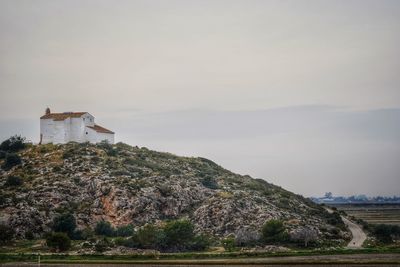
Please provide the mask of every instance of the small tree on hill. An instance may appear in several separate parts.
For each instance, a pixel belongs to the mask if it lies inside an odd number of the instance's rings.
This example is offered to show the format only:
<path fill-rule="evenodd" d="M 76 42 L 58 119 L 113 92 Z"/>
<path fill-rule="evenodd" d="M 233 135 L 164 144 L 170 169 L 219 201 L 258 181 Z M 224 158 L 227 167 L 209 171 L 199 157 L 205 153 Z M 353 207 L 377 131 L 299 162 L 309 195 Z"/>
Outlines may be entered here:
<path fill-rule="evenodd" d="M 266 243 L 270 243 L 283 242 L 287 240 L 288 236 L 286 229 L 282 221 L 280 220 L 270 220 L 266 222 L 262 228 L 262 240 Z"/>
<path fill-rule="evenodd" d="M 21 164 L 22 162 L 21 158 L 16 154 L 12 153 L 8 153 L 5 158 L 5 162 L 3 163 L 2 168 L 7 171 L 8 170 L 9 170 L 13 167 Z"/>
<path fill-rule="evenodd" d="M 71 241 L 67 234 L 65 233 L 58 232 L 56 233 L 51 233 L 47 234 L 46 238 L 46 242 L 47 246 L 56 250 L 57 251 L 66 251 L 70 249 L 71 245 Z"/>
<path fill-rule="evenodd" d="M 99 221 L 96 225 L 95 229 L 95 233 L 98 235 L 100 235 L 109 236 L 109 237 L 114 235 L 114 229 L 110 223 L 106 221 Z"/>
<path fill-rule="evenodd" d="M 183 250 L 187 249 L 190 245 L 191 241 L 195 238 L 194 229 L 194 225 L 190 221 L 186 220 L 178 220 L 176 221 L 171 221 L 166 224 L 164 228 L 166 243 L 167 247 L 177 250 Z"/>
<path fill-rule="evenodd" d="M 17 152 L 25 148 L 26 146 L 25 142 L 25 138 L 21 137 L 22 136 L 15 135 L 4 141 L 0 144 L 0 150 L 13 153 Z"/>
<path fill-rule="evenodd" d="M 53 221 L 53 230 L 56 232 L 62 232 L 67 233 L 69 237 L 73 237 L 73 234 L 76 227 L 76 221 L 74 216 L 70 213 L 65 213 L 55 217 Z"/>

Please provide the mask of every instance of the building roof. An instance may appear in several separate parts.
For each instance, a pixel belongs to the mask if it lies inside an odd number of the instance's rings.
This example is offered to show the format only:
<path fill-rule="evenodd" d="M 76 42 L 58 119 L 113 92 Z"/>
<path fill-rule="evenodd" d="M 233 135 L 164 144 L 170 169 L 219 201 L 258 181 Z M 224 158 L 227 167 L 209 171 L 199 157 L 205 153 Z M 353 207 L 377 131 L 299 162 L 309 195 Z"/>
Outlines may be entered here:
<path fill-rule="evenodd" d="M 78 118 L 87 113 L 88 112 L 66 112 L 62 113 L 54 113 L 46 114 L 40 117 L 40 119 L 52 119 L 56 121 L 62 121 L 68 118 Z"/>
<path fill-rule="evenodd" d="M 92 129 L 96 131 L 96 132 L 103 133 L 113 134 L 115 133 L 103 127 L 96 124 L 93 126 L 87 126 L 87 127 Z"/>

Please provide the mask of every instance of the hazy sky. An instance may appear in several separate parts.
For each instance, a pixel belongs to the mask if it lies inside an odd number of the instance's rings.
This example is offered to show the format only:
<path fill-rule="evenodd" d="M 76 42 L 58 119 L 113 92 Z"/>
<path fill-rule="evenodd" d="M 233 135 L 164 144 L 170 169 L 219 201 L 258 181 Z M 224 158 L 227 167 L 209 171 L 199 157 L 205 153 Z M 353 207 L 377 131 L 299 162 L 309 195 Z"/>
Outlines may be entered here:
<path fill-rule="evenodd" d="M 309 196 L 331 191 L 336 194 L 400 195 L 400 1 L 369 0 L 321 1 L 217 1 L 110 1 L 44 1 L 0 0 L 0 140 L 17 133 L 37 142 L 39 134 L 39 119 L 47 105 L 54 111 L 88 111 L 95 116 L 98 123 L 115 131 L 117 141 L 183 155 L 207 157 L 233 171 L 265 179 L 295 192 Z"/>

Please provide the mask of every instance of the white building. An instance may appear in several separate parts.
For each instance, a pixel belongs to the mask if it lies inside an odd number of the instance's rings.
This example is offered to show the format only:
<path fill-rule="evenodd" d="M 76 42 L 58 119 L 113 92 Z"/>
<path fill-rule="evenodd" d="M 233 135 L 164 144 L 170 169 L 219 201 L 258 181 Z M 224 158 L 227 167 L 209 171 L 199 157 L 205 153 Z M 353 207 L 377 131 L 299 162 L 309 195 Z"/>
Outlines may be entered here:
<path fill-rule="evenodd" d="M 105 140 L 112 144 L 114 143 L 114 132 L 95 124 L 95 118 L 90 114 L 86 112 L 75 112 L 51 113 L 49 108 L 47 108 L 45 114 L 40 119 L 40 143 L 45 144 L 49 143 L 60 144 L 67 143 L 72 141 L 81 143 L 85 142 L 98 143 Z"/>

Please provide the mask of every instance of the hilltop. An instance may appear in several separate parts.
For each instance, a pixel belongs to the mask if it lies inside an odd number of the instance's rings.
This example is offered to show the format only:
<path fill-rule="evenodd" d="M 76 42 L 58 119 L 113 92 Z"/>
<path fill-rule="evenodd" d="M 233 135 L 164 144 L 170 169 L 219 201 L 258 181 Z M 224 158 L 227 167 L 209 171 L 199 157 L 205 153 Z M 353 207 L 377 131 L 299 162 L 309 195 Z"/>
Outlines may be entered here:
<path fill-rule="evenodd" d="M 262 179 L 254 179 L 249 176 L 236 174 L 205 158 L 181 157 L 168 153 L 158 152 L 121 143 L 113 145 L 102 143 L 96 145 L 87 143 L 69 143 L 64 145 L 29 145 L 17 153 L 21 159 L 21 163 L 9 168 L 4 168 L 4 159 L 0 159 L 0 163 L 3 167 L 0 171 L 0 221 L 12 227 L 16 232 L 17 238 L 23 238 L 29 230 L 36 238 L 51 230 L 51 223 L 55 216 L 67 212 L 74 214 L 78 228 L 93 227 L 101 220 L 108 221 L 115 227 L 130 224 L 139 227 L 149 223 L 158 224 L 168 220 L 186 218 L 194 224 L 196 232 L 209 234 L 218 238 L 252 232 L 257 233 L 265 222 L 271 219 L 281 219 L 292 234 L 305 229 L 310 229 L 316 233 L 319 241 L 331 244 L 340 244 L 349 236 L 340 219 L 326 212 L 323 207 L 301 196 L 269 183 Z M 21 182 L 17 185 L 8 185 L 7 180 L 10 176 L 19 178 Z"/>

